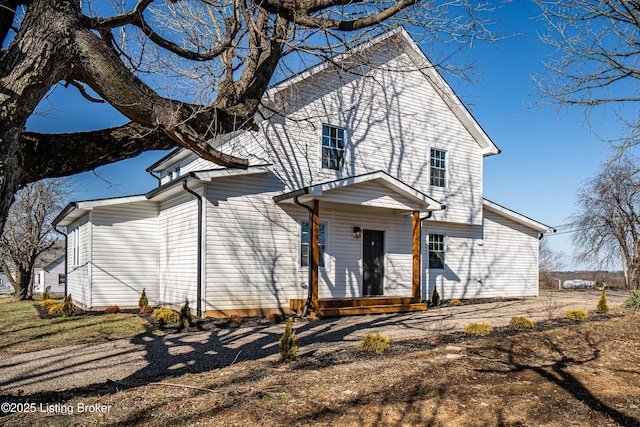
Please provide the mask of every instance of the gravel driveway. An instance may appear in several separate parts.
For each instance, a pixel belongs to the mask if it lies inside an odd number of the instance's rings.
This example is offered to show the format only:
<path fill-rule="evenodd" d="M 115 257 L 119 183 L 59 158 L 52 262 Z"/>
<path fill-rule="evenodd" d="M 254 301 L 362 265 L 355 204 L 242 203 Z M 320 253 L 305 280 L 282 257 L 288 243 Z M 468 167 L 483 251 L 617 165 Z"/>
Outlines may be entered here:
<path fill-rule="evenodd" d="M 210 331 L 191 333 L 173 333 L 162 336 L 148 336 L 131 339 L 65 347 L 19 355 L 5 356 L 0 360 L 0 391 L 12 394 L 32 394 L 70 390 L 80 391 L 85 388 L 107 383 L 111 387 L 118 384 L 133 385 L 143 384 L 151 380 L 193 372 L 200 372 L 228 365 L 237 361 L 267 358 L 276 360 L 278 352 L 278 342 L 284 329 L 284 323 L 267 327 L 218 329 Z M 522 315 L 537 321 L 547 319 L 548 293 L 540 297 L 476 304 L 435 308 L 422 312 L 360 316 L 296 322 L 294 326 L 301 345 L 300 355 L 321 354 L 344 346 L 353 347 L 369 332 L 379 332 L 390 337 L 391 341 L 425 337 L 436 332 L 459 331 L 470 322 L 488 322 L 494 327 L 507 325 L 512 316 Z M 552 294 L 558 317 L 570 308 L 594 310 L 600 295 L 598 291 L 569 291 Z M 609 307 L 618 307 L 627 296 L 628 292 L 607 291 Z"/>

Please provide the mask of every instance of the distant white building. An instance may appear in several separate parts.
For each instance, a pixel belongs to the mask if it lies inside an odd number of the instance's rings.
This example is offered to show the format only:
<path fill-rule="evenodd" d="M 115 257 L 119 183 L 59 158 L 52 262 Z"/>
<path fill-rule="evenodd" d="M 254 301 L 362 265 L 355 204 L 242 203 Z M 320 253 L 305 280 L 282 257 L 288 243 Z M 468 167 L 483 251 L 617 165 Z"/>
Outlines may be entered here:
<path fill-rule="evenodd" d="M 51 293 L 65 294 L 65 288 L 66 273 L 65 268 L 65 260 L 66 256 L 64 254 L 42 267 L 34 268 L 34 273 L 33 292 L 38 293 L 42 293 L 46 290 Z"/>
<path fill-rule="evenodd" d="M 186 149 L 177 149 L 147 169 L 159 179 L 159 187 L 143 195 L 70 203 L 56 219 L 55 225 L 66 227 L 68 234 L 67 266 L 68 291 L 79 305 L 88 308 L 136 306 L 143 287 L 152 305 L 179 307 L 186 299 L 204 316 L 253 315 L 300 309 L 309 299 L 313 310 L 320 316 L 421 310 L 436 286 L 442 299 L 538 295 L 538 239 L 550 227 L 483 198 L 483 159 L 501 152 L 403 28 L 387 32 L 359 49 L 358 55 L 367 58 L 367 65 L 356 65 L 349 54 L 319 65 L 272 87 L 265 96 L 263 114 L 272 116 L 257 123 L 259 131 L 228 134 L 213 145 L 221 151 L 250 159 L 246 170 L 224 168 L 204 160 Z"/>

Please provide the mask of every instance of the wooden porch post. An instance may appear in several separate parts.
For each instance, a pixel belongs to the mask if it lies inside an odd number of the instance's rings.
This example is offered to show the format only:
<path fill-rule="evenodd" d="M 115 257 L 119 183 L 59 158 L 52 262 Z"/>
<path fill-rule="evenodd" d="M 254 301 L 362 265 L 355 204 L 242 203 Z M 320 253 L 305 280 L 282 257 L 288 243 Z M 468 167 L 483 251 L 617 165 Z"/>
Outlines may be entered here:
<path fill-rule="evenodd" d="M 312 202 L 312 223 L 310 263 L 309 267 L 311 270 L 311 293 L 312 297 L 311 306 L 312 311 L 316 311 L 318 308 L 318 284 L 319 262 L 319 200 L 315 199 Z"/>
<path fill-rule="evenodd" d="M 415 302 L 421 302 L 420 287 L 420 268 L 421 238 L 421 225 L 418 211 L 414 211 L 412 218 L 412 297 Z"/>

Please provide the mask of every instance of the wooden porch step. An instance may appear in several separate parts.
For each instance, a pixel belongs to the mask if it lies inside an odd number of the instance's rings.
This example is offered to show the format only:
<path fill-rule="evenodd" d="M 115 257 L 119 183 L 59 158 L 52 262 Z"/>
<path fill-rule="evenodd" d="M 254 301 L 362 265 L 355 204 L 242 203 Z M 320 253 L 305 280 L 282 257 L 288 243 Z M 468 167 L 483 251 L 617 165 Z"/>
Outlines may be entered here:
<path fill-rule="evenodd" d="M 320 308 L 317 313 L 319 317 L 333 317 L 353 315 L 378 314 L 387 313 L 413 312 L 416 311 L 424 311 L 428 308 L 426 303 L 409 303 L 405 304 L 394 304 L 378 305 L 356 306 L 337 307 L 325 308 Z"/>
<path fill-rule="evenodd" d="M 349 308 L 394 305 L 406 305 L 419 302 L 410 297 L 404 297 L 382 296 L 380 297 L 367 297 L 345 298 L 331 298 L 319 299 L 317 304 L 319 309 Z M 305 299 L 290 299 L 290 308 L 294 311 L 299 311 L 303 308 L 306 301 Z"/>

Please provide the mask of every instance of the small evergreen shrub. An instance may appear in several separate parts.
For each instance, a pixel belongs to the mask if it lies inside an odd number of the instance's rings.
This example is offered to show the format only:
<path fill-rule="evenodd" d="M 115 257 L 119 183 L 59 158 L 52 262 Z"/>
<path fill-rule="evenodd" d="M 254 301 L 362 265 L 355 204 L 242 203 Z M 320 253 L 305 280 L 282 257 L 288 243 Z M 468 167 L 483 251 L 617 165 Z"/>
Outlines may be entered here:
<path fill-rule="evenodd" d="M 43 300 L 38 304 L 43 307 L 52 305 L 53 304 L 57 304 L 58 302 L 58 301 L 51 299 L 45 299 L 47 300 Z"/>
<path fill-rule="evenodd" d="M 572 310 L 568 310 L 565 314 L 566 319 L 578 320 L 583 320 L 588 318 L 588 314 L 587 311 L 578 309 L 570 309 Z"/>
<path fill-rule="evenodd" d="M 390 348 L 390 340 L 389 338 L 378 333 L 374 334 L 369 333 L 364 337 L 359 346 L 359 351 L 382 353 Z"/>
<path fill-rule="evenodd" d="M 51 299 L 50 298 L 50 296 L 48 290 L 45 289 L 45 290 L 42 294 L 41 300 L 44 301 Z"/>
<path fill-rule="evenodd" d="M 509 328 L 512 329 L 516 330 L 523 329 L 529 329 L 533 328 L 535 324 L 534 323 L 533 321 L 523 316 L 514 316 L 516 317 L 512 317 L 509 324 Z"/>
<path fill-rule="evenodd" d="M 601 295 L 601 296 L 597 304 L 596 311 L 601 314 L 605 314 L 609 312 L 609 307 L 606 300 L 606 294 L 605 289 L 603 289 Z"/>
<path fill-rule="evenodd" d="M 113 305 L 105 308 L 104 311 L 105 314 L 113 314 L 121 312 L 119 306 L 115 305 Z"/>
<path fill-rule="evenodd" d="M 140 309 L 140 313 L 145 314 L 153 313 L 154 309 L 152 306 L 146 305 Z"/>
<path fill-rule="evenodd" d="M 141 309 L 144 307 L 149 305 L 149 302 L 147 297 L 145 288 L 143 288 L 141 295 L 139 299 L 138 305 Z"/>
<path fill-rule="evenodd" d="M 229 317 L 231 323 L 235 325 L 238 325 L 242 324 L 243 320 L 242 316 L 236 315 L 238 314 L 234 314 Z"/>
<path fill-rule="evenodd" d="M 484 336 L 488 335 L 492 332 L 492 328 L 489 324 L 485 322 L 479 323 L 473 323 L 469 324 L 465 327 L 463 332 L 468 335 L 480 336 Z"/>
<path fill-rule="evenodd" d="M 441 299 L 437 290 L 437 287 L 434 287 L 429 304 L 429 305 L 433 306 L 437 306 L 441 304 Z"/>
<path fill-rule="evenodd" d="M 192 317 L 189 305 L 189 303 L 188 299 L 185 299 L 185 303 L 184 304 L 181 308 L 179 312 L 178 324 L 180 328 L 183 328 L 188 327 L 192 325 Z"/>
<path fill-rule="evenodd" d="M 74 315 L 75 311 L 75 306 L 73 302 L 71 294 L 68 294 L 64 300 L 62 312 L 65 317 L 70 317 Z"/>
<path fill-rule="evenodd" d="M 159 308 L 154 310 L 153 311 L 151 317 L 158 324 L 177 323 L 179 320 L 179 314 L 175 311 L 169 308 Z"/>
<path fill-rule="evenodd" d="M 299 349 L 299 343 L 293 328 L 293 322 L 292 318 L 289 318 L 286 323 L 284 332 L 282 337 L 279 342 L 280 361 L 293 360 L 297 358 L 297 354 Z"/>
<path fill-rule="evenodd" d="M 61 315 L 63 314 L 63 310 L 64 304 L 55 302 L 55 303 L 48 305 L 48 314 L 52 316 L 56 316 Z"/>
<path fill-rule="evenodd" d="M 640 308 L 640 290 L 634 290 L 627 299 L 623 302 L 621 306 L 624 308 L 634 309 L 635 310 L 639 310 Z"/>

